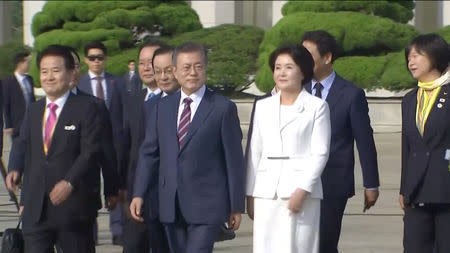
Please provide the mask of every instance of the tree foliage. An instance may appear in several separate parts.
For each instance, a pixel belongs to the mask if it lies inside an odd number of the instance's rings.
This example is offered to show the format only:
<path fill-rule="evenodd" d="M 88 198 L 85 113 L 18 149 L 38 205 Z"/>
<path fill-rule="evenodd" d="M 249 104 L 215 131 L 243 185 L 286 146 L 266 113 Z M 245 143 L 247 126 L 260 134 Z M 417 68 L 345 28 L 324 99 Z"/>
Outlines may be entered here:
<path fill-rule="evenodd" d="M 413 18 L 414 14 L 413 12 L 414 6 L 414 1 L 397 1 L 389 0 L 391 1 L 381 0 L 373 1 L 369 0 L 351 1 L 336 1 L 332 0 L 324 1 L 296 1 L 290 1 L 283 6 L 282 10 L 282 14 L 286 16 L 298 12 L 328 12 L 349 11 L 389 18 L 397 22 L 406 23 Z"/>
<path fill-rule="evenodd" d="M 274 27 L 266 32 L 263 41 L 260 46 L 258 61 L 259 70 L 257 74 L 256 81 L 258 88 L 264 91 L 269 91 L 273 86 L 272 74 L 268 64 L 269 54 L 280 45 L 291 43 L 299 43 L 304 33 L 311 30 L 326 30 L 336 38 L 340 50 L 339 55 L 343 57 L 356 56 L 352 58 L 343 59 L 341 64 L 345 65 L 346 70 L 352 69 L 360 72 L 352 74 L 348 70 L 344 76 L 362 86 L 367 85 L 371 85 L 381 71 L 375 71 L 380 68 L 382 61 L 388 61 L 385 58 L 388 53 L 395 52 L 403 49 L 408 42 L 418 34 L 414 27 L 408 25 L 395 22 L 390 19 L 353 12 L 316 13 L 312 12 L 298 12 L 286 16 L 279 21 Z M 378 58 L 370 59 L 372 56 L 381 56 Z M 360 63 L 364 66 L 352 66 Z M 404 68 L 398 71 L 406 71 Z M 369 65 L 374 63 L 374 67 Z M 360 83 L 362 82 L 372 82 L 370 83 Z M 367 64 L 366 68 L 363 64 Z M 339 66 L 338 62 L 335 63 Z"/>

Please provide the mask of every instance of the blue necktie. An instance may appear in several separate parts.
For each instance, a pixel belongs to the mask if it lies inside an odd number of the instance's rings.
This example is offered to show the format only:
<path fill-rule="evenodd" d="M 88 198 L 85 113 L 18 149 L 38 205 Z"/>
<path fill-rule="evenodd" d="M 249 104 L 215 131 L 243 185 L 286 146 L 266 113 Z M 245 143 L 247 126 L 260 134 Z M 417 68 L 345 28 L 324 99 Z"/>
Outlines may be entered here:
<path fill-rule="evenodd" d="M 24 77 L 22 80 L 22 85 L 24 93 L 24 97 L 26 104 L 27 108 L 31 101 L 31 86 L 30 82 L 29 82 L 27 77 Z"/>

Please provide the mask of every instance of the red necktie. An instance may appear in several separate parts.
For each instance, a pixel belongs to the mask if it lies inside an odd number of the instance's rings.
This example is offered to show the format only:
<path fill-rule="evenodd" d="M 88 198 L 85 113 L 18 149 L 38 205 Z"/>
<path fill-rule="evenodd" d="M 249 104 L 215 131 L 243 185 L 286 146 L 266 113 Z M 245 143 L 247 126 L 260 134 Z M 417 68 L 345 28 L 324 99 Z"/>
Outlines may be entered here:
<path fill-rule="evenodd" d="M 44 150 L 46 154 L 50 146 L 53 132 L 57 119 L 56 111 L 58 107 L 58 105 L 54 103 L 50 103 L 46 106 L 50 109 L 47 119 L 45 123 L 44 136 Z"/>
<path fill-rule="evenodd" d="M 181 147 L 189 129 L 191 115 L 191 111 L 190 106 L 192 99 L 188 97 L 187 97 L 183 100 L 184 106 L 184 108 L 181 115 L 179 124 L 178 129 L 178 141 L 179 147 Z"/>

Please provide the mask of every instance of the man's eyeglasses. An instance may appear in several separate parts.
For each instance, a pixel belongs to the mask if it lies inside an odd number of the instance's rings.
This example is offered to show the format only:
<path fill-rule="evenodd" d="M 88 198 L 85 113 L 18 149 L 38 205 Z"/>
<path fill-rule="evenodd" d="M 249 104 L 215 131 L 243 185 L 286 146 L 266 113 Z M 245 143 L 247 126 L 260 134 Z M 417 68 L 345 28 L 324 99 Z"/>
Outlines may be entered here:
<path fill-rule="evenodd" d="M 89 61 L 95 61 L 96 59 L 100 61 L 102 61 L 106 58 L 105 57 L 104 55 L 88 55 L 87 57 Z"/>

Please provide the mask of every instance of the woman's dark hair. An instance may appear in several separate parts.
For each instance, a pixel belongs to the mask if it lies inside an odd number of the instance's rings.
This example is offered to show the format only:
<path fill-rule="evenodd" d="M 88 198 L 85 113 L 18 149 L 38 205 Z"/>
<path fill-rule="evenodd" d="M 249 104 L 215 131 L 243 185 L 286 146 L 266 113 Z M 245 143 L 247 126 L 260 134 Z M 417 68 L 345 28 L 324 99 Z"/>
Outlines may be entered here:
<path fill-rule="evenodd" d="M 270 56 L 269 61 L 269 65 L 273 73 L 275 66 L 275 62 L 279 55 L 285 54 L 290 55 L 303 74 L 304 78 L 302 82 L 302 86 L 303 85 L 310 82 L 313 77 L 314 66 L 314 62 L 313 58 L 307 49 L 301 45 L 297 45 L 291 44 L 293 45 L 286 45 L 278 47 Z"/>
<path fill-rule="evenodd" d="M 419 53 L 428 56 L 431 63 L 432 69 L 436 69 L 442 74 L 449 65 L 450 57 L 450 53 L 449 44 L 440 36 L 436 34 L 426 34 L 418 36 L 411 41 L 405 49 L 405 53 L 406 65 L 407 69 L 409 63 L 408 58 L 410 51 L 414 48 Z"/>

